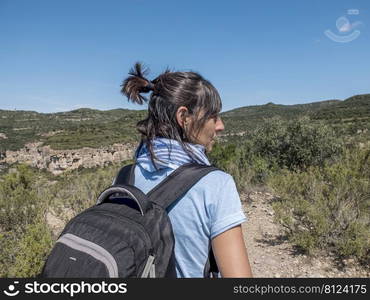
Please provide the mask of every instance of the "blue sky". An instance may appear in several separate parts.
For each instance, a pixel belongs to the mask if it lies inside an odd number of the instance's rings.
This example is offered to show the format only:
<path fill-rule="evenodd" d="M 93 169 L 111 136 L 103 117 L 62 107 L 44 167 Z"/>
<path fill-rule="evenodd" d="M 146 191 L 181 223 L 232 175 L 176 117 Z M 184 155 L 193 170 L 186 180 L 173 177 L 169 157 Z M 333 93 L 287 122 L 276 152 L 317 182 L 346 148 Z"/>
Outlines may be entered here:
<path fill-rule="evenodd" d="M 0 0 L 0 109 L 34 110 L 40 112 L 66 111 L 82 107 L 94 108 L 103 110 L 116 108 L 145 109 L 146 107 L 128 103 L 126 98 L 120 94 L 120 84 L 135 61 L 143 61 L 152 70 L 149 76 L 152 80 L 167 67 L 175 70 L 199 72 L 214 84 L 223 99 L 223 111 L 243 106 L 259 105 L 271 102 L 282 104 L 296 104 L 331 99 L 344 99 L 353 95 L 370 92 L 370 0 L 346 1 L 272 1 L 215 1 L 160 1 L 139 0 L 123 1 L 82 1 Z"/>

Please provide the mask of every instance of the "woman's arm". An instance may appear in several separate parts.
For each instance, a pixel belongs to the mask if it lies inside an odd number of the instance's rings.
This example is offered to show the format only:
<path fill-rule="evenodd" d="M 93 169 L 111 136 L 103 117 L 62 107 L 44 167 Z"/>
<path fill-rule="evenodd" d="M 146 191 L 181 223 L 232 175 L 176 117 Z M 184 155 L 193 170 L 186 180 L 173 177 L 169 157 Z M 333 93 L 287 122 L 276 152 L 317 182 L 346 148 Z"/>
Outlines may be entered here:
<path fill-rule="evenodd" d="M 238 225 L 218 235 L 212 239 L 212 245 L 214 254 L 218 267 L 223 278 L 230 277 L 252 277 L 251 267 L 250 266 L 246 248 L 244 242 L 241 225 Z"/>

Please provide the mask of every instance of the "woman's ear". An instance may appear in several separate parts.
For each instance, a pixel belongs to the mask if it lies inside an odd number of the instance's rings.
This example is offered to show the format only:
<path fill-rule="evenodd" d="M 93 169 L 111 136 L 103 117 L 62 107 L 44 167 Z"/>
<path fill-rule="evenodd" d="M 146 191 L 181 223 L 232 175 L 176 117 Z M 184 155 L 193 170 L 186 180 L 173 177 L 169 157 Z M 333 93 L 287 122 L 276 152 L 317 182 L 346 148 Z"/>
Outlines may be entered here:
<path fill-rule="evenodd" d="M 177 110 L 176 114 L 176 118 L 177 122 L 181 128 L 184 128 L 187 124 L 189 122 L 190 118 L 188 114 L 188 110 L 187 107 L 183 106 L 180 106 Z"/>

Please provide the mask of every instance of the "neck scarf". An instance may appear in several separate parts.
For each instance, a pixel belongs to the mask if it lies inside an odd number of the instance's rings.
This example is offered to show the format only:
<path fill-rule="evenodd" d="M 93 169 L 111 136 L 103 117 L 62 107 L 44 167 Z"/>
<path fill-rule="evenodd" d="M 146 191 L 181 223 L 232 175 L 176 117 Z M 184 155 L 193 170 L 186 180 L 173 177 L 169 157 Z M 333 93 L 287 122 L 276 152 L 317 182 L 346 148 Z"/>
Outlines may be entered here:
<path fill-rule="evenodd" d="M 192 154 L 191 156 L 184 150 L 182 146 L 178 141 L 165 138 L 156 138 L 152 140 L 153 151 L 156 157 L 154 161 L 158 169 L 169 168 L 175 169 L 184 164 L 189 163 L 196 163 L 204 165 L 211 165 L 205 153 L 205 147 L 198 144 L 186 143 L 187 147 Z M 141 144 L 141 146 L 137 149 L 135 154 L 136 162 L 142 167 L 147 170 L 152 172 L 156 170 L 151 160 L 150 153 L 145 144 Z"/>

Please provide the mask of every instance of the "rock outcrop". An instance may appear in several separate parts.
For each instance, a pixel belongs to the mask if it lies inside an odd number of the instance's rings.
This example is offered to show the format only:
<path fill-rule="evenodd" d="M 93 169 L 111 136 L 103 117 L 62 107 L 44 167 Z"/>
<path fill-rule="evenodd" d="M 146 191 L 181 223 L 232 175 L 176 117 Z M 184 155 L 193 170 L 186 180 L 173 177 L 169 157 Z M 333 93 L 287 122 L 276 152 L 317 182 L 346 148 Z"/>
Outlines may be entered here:
<path fill-rule="evenodd" d="M 64 171 L 76 169 L 80 167 L 89 168 L 106 165 L 110 163 L 119 162 L 129 159 L 133 157 L 135 147 L 131 144 L 116 144 L 109 146 L 96 149 L 86 147 L 81 149 L 71 150 L 54 150 L 49 147 L 51 146 L 42 146 L 42 143 L 37 142 L 35 143 L 30 143 L 25 145 L 25 147 L 18 151 L 6 151 L 0 158 L 0 164 L 12 164 L 16 162 L 24 163 L 42 169 L 46 169 L 55 175 L 63 173 Z"/>

